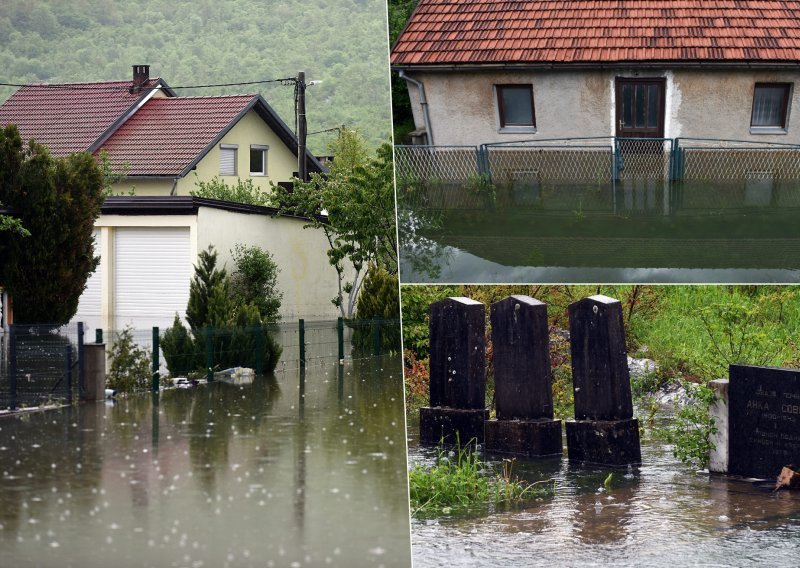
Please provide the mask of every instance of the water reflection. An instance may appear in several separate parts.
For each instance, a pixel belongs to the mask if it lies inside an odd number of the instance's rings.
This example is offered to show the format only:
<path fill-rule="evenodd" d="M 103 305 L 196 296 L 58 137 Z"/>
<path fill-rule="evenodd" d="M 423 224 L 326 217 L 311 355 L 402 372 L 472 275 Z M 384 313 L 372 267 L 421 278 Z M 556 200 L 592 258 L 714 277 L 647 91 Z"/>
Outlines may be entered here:
<path fill-rule="evenodd" d="M 408 222 L 401 223 L 402 269 L 403 282 L 604 282 L 743 282 L 796 282 L 800 268 L 800 184 L 777 180 L 754 179 L 741 182 L 669 182 L 646 180 L 623 180 L 614 184 L 547 185 L 525 182 L 498 193 L 495 204 L 458 202 L 454 196 L 465 191 L 460 187 L 437 187 L 436 191 L 442 194 L 425 203 L 407 204 Z"/>
<path fill-rule="evenodd" d="M 0 552 L 5 566 L 28 562 L 40 565 L 161 565 L 212 566 L 235 565 L 410 565 L 400 360 L 395 357 L 384 357 L 377 368 L 368 362 L 308 366 L 304 372 L 257 378 L 251 385 L 237 386 L 224 383 L 122 399 L 118 404 L 100 403 L 0 420 Z"/>

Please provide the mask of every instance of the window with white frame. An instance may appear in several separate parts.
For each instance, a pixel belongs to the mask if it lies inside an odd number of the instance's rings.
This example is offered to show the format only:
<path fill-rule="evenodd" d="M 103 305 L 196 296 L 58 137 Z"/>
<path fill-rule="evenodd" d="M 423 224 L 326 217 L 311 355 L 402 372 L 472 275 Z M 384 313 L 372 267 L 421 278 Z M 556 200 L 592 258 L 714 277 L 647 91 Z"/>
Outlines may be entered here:
<path fill-rule="evenodd" d="M 237 176 L 237 157 L 238 145 L 222 144 L 220 147 L 220 176 Z"/>
<path fill-rule="evenodd" d="M 785 132 L 788 128 L 788 119 L 792 88 L 791 83 L 755 83 L 751 120 L 751 133 L 775 133 Z"/>
<path fill-rule="evenodd" d="M 500 131 L 512 132 L 529 131 L 534 131 L 536 126 L 532 84 L 514 84 L 512 85 L 495 85 L 498 116 Z"/>
<path fill-rule="evenodd" d="M 267 176 L 267 156 L 268 146 L 264 145 L 250 145 L 250 176 Z"/>

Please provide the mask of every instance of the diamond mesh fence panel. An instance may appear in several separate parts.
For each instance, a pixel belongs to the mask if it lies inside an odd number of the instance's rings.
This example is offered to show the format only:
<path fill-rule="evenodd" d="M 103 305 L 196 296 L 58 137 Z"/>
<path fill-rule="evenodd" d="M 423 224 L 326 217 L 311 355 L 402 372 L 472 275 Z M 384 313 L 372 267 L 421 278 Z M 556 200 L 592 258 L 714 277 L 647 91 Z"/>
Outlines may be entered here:
<path fill-rule="evenodd" d="M 680 151 L 681 178 L 685 181 L 707 181 L 730 180 L 745 182 L 759 180 L 800 180 L 800 146 L 782 144 L 739 141 L 692 139 L 681 138 L 677 140 Z"/>

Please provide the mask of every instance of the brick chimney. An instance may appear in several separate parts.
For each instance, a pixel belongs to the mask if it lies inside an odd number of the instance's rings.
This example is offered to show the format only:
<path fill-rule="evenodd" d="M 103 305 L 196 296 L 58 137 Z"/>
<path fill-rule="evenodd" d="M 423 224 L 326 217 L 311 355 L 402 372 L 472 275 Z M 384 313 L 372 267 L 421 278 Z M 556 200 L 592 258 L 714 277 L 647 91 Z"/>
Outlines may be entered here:
<path fill-rule="evenodd" d="M 143 87 L 149 80 L 149 65 L 133 65 L 133 77 L 132 84 L 129 90 L 130 94 L 135 94 L 141 92 Z"/>

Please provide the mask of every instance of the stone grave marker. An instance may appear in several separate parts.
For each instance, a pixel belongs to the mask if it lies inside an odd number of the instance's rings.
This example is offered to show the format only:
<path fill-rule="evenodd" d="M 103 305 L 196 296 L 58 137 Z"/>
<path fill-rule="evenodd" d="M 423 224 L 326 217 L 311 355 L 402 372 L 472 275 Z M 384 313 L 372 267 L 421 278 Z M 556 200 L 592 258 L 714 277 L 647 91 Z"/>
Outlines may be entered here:
<path fill-rule="evenodd" d="M 494 355 L 495 398 L 497 419 L 485 423 L 486 449 L 492 451 L 532 457 L 562 454 L 562 438 L 561 421 L 553 419 L 552 385 L 549 348 L 549 335 L 546 304 L 527 296 L 511 296 L 491 305 L 492 336 Z"/>
<path fill-rule="evenodd" d="M 638 421 L 634 419 L 621 305 L 620 301 L 601 295 L 595 295 L 569 305 L 570 334 L 575 414 L 575 420 L 566 423 L 569 462 L 585 462 L 616 466 L 639 464 L 641 460 Z"/>
<path fill-rule="evenodd" d="M 485 406 L 485 305 L 468 298 L 449 298 L 430 305 L 430 407 L 420 408 L 420 441 L 428 443 L 455 443 L 458 438 L 463 446 L 473 440 L 477 443 L 484 443 L 484 422 L 488 417 L 488 411 Z"/>
<path fill-rule="evenodd" d="M 791 464 L 800 467 L 800 370 L 738 365 L 731 365 L 729 370 L 728 437 L 728 473 L 755 478 L 775 479 L 781 471 L 782 467 Z"/>

